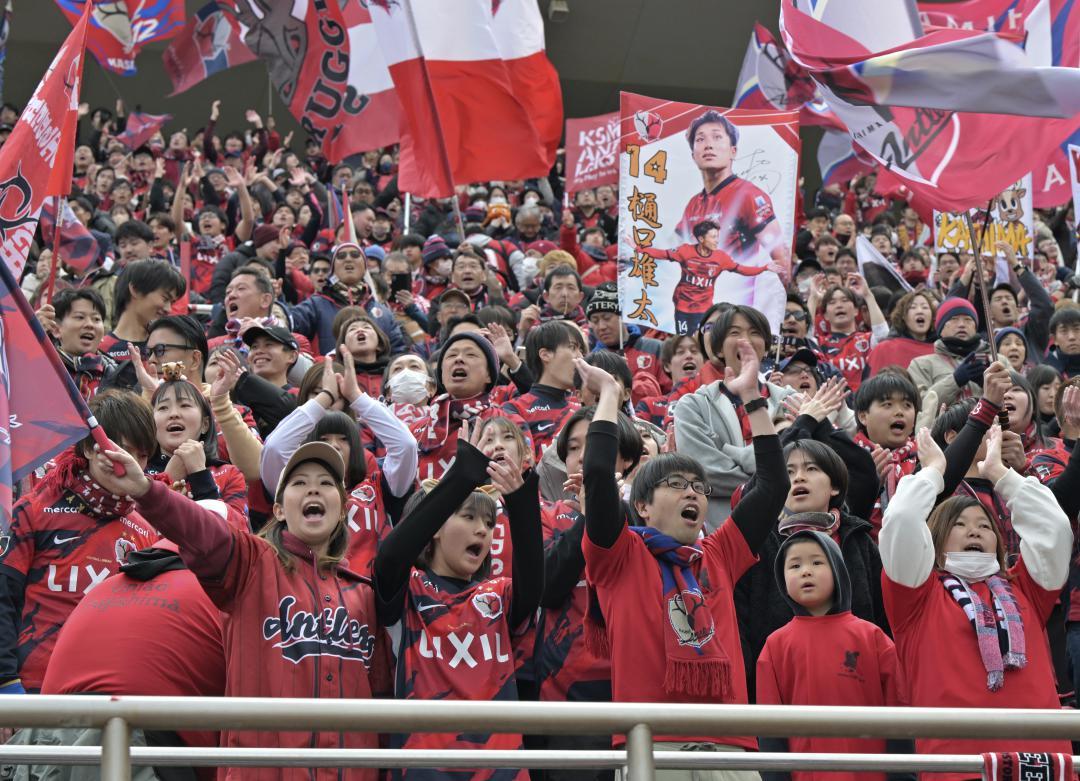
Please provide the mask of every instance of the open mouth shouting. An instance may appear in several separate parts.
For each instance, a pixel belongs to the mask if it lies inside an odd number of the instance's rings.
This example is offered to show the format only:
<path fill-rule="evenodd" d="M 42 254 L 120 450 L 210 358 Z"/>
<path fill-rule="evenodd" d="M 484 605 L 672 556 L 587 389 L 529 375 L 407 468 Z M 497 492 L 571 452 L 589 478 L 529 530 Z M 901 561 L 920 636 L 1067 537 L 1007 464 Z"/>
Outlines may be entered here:
<path fill-rule="evenodd" d="M 323 502 L 318 499 L 312 499 L 305 501 L 302 507 L 302 516 L 306 522 L 315 523 L 321 522 L 326 517 L 326 508 Z"/>
<path fill-rule="evenodd" d="M 698 503 L 692 501 L 683 505 L 680 510 L 680 517 L 689 525 L 696 525 L 699 521 L 701 517 L 701 509 Z"/>

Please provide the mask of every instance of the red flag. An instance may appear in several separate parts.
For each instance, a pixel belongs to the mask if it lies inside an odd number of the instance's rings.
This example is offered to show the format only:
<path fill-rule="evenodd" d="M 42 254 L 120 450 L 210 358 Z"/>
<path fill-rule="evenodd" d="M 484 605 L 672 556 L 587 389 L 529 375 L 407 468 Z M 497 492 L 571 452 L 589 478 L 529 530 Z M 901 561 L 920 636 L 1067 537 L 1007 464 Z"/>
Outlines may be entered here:
<path fill-rule="evenodd" d="M 40 210 L 47 196 L 70 193 L 76 123 L 88 20 L 88 12 L 76 25 L 56 55 L 44 77 L 35 90 L 10 135 L 0 150 L 0 256 L 16 278 L 20 278 L 35 231 Z"/>
<path fill-rule="evenodd" d="M 128 116 L 124 131 L 116 135 L 117 139 L 130 149 L 134 150 L 146 143 L 149 139 L 163 127 L 166 122 L 172 119 L 172 115 L 154 115 L 138 111 L 134 111 Z"/>
<path fill-rule="evenodd" d="M 781 6 L 781 27 L 791 55 L 813 75 L 830 107 L 839 115 L 857 144 L 882 166 L 881 178 L 897 180 L 939 211 L 961 211 L 982 205 L 1031 170 L 1032 161 L 1045 155 L 1080 126 L 1080 113 L 1067 110 L 1078 98 L 1077 90 L 1054 87 L 1077 82 L 1080 72 L 1068 68 L 1030 67 L 1017 47 L 984 33 L 938 29 L 923 37 L 917 27 L 905 29 L 899 24 L 876 24 L 854 12 L 858 0 L 843 0 L 824 5 L 822 19 L 797 8 L 808 0 L 790 0 Z M 980 74 L 996 74 L 992 89 L 974 91 L 956 86 L 981 82 L 969 73 L 972 67 Z M 975 113 L 951 109 L 956 104 L 982 111 L 1027 111 L 1040 116 Z M 903 14 L 903 3 L 881 3 L 881 12 Z M 1028 90 L 1007 90 L 1000 85 L 1029 84 Z M 868 44 L 881 48 L 878 55 L 867 49 Z M 880 12 L 876 3 L 871 16 Z M 1036 98 L 1053 93 L 1043 101 Z"/>
<path fill-rule="evenodd" d="M 234 10 L 214 0 L 212 0 L 196 12 L 170 44 L 163 54 L 163 64 L 173 84 L 172 96 L 182 92 L 212 75 L 257 58 L 243 42 Z"/>
<path fill-rule="evenodd" d="M 554 164 L 563 130 L 563 107 L 558 73 L 546 55 L 543 22 L 537 0 L 491 0 L 492 28 L 500 55 L 505 63 L 513 92 L 522 103 L 547 153 L 548 168 Z"/>
<path fill-rule="evenodd" d="M 572 193 L 606 184 L 613 185 L 618 182 L 618 161 L 620 134 L 620 112 L 613 112 L 608 114 L 578 119 L 568 119 L 566 123 L 566 149 L 565 153 L 566 191 Z"/>
<path fill-rule="evenodd" d="M 59 260 L 80 274 L 84 274 L 99 260 L 101 249 L 96 239 L 87 227 L 78 220 L 65 198 L 61 198 L 61 217 L 59 243 Z M 56 225 L 54 215 L 53 198 L 48 198 L 43 206 L 40 215 L 40 221 L 43 235 L 51 238 Z"/>
<path fill-rule="evenodd" d="M 14 484 L 27 476 L 36 468 L 86 436 L 90 428 L 97 425 L 85 403 L 64 367 L 54 347 L 37 320 L 8 268 L 0 263 L 0 422 L 0 506 L 0 525 L 5 532 L 10 526 Z"/>
<path fill-rule="evenodd" d="M 962 0 L 946 4 L 921 2 L 917 4 L 920 22 L 927 27 L 942 27 L 956 29 L 995 31 L 1019 35 L 1023 33 L 1025 16 L 1030 9 L 1031 0 Z"/>
<path fill-rule="evenodd" d="M 184 24 L 184 0 L 140 0 L 136 2 L 122 0 L 118 2 L 95 2 L 88 34 L 88 47 L 105 71 L 131 77 L 136 73 L 135 59 L 144 45 L 154 41 L 164 40 L 177 35 Z M 81 19 L 87 0 L 55 0 L 65 16 L 74 25 Z"/>
<path fill-rule="evenodd" d="M 405 115 L 402 131 L 398 188 L 423 197 L 450 196 L 455 184 L 479 181 L 545 177 L 551 169 L 546 134 L 536 127 L 527 104 L 515 93 L 514 79 L 495 39 L 491 0 L 370 0 L 369 9 Z"/>
<path fill-rule="evenodd" d="M 356 153 L 398 142 L 400 123 L 400 106 L 376 40 L 369 16 L 360 0 L 348 0 L 343 10 L 337 0 L 311 0 L 307 4 L 272 3 L 273 12 L 267 12 L 259 0 L 234 0 L 243 40 L 251 51 L 266 62 L 272 80 L 281 97 L 309 135 L 321 141 L 324 153 L 332 163 Z"/>

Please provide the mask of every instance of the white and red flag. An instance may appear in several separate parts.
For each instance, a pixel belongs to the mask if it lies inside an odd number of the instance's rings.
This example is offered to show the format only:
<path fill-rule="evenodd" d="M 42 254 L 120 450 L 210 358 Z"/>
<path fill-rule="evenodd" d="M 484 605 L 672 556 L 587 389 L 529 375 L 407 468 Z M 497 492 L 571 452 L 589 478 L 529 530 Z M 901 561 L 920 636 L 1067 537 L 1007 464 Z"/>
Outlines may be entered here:
<path fill-rule="evenodd" d="M 484 180 L 524 179 L 547 175 L 554 160 L 553 140 L 562 130 L 562 102 L 557 82 L 543 51 L 543 38 L 538 9 L 527 9 L 525 5 L 536 6 L 536 0 L 370 0 L 368 7 L 404 113 L 398 185 L 400 190 L 424 197 L 451 196 L 455 185 Z M 534 76 L 540 83 L 527 83 Z"/>
<path fill-rule="evenodd" d="M 83 14 L 56 55 L 0 151 L 0 255 L 16 280 L 20 278 L 35 231 L 42 206 L 47 196 L 65 195 L 70 192 L 78 108 L 90 6 L 86 5 Z"/>
<path fill-rule="evenodd" d="M 924 35 L 912 2 L 888 0 L 868 4 L 853 0 L 785 0 L 781 8 L 781 29 L 790 55 L 813 76 L 827 102 L 848 128 L 854 142 L 880 164 L 884 178 L 893 177 L 939 211 L 959 211 L 983 204 L 1031 170 L 1033 158 L 1043 157 L 1080 125 L 1080 69 L 1032 66 L 1019 46 L 990 32 L 938 28 Z"/>

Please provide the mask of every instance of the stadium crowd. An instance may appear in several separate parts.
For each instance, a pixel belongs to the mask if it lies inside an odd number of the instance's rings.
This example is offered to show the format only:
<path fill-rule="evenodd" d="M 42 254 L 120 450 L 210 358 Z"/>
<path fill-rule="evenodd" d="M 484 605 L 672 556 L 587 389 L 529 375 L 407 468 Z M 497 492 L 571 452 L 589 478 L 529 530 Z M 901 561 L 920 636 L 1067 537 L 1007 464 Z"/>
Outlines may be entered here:
<path fill-rule="evenodd" d="M 1054 708 L 1071 706 L 1080 676 L 1080 573 L 1072 536 L 1080 506 L 1080 313 L 1073 209 L 1038 213 L 1033 264 L 999 244 L 1007 270 L 988 260 L 989 323 L 983 314 L 971 255 L 934 252 L 929 228 L 898 195 L 878 193 L 873 173 L 802 197 L 780 333 L 753 307 L 715 303 L 693 333 L 674 337 L 623 324 L 617 287 L 615 188 L 565 194 L 558 164 L 546 180 L 473 183 L 448 200 L 407 199 L 397 188 L 395 148 L 331 166 L 317 144 L 276 133 L 272 118 L 248 111 L 248 126 L 221 135 L 216 101 L 198 132 L 161 132 L 133 151 L 117 140 L 125 113 L 83 106 L 70 208 L 95 239 L 93 270 L 80 276 L 59 256 L 52 300 L 47 297 L 54 242 L 40 235 L 20 285 L 116 450 L 103 451 L 87 437 L 22 484 L 10 528 L 0 539 L 0 692 L 288 697 L 872 705 Z M 136 745 L 269 747 L 606 748 L 612 736 L 136 732 Z M 1072 750 L 1066 741 L 917 740 L 915 747 L 882 740 L 656 734 L 657 747 L 684 749 L 954 753 Z M 854 242 L 865 234 L 912 290 L 876 286 L 859 275 Z M 83 730 L 21 730 L 14 743 L 94 742 Z M 374 776 L 374 771 L 229 770 L 231 777 Z M 524 779 L 526 771 L 395 771 L 395 776 Z M 605 776 L 581 770 L 538 773 L 553 779 Z M 159 768 L 162 778 L 197 772 Z"/>

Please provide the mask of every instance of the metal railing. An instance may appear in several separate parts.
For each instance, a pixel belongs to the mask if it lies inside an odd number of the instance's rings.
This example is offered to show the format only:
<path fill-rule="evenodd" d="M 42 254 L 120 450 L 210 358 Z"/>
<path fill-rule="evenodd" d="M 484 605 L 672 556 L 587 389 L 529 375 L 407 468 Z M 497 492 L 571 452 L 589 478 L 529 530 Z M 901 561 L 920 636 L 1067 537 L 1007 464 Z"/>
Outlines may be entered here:
<path fill-rule="evenodd" d="M 16 696 L 0 698 L 0 724 L 12 727 L 102 728 L 101 747 L 0 745 L 0 764 L 99 764 L 106 781 L 129 781 L 132 764 L 164 766 L 337 767 L 406 768 L 414 767 L 607 768 L 627 767 L 632 781 L 652 781 L 655 769 L 913 771 L 982 773 L 981 757 L 954 755 L 830 754 L 653 751 L 653 735 L 750 735 L 764 737 L 840 737 L 1070 740 L 1080 738 L 1080 710 L 869 708 L 862 707 L 425 701 L 411 700 L 352 700 L 66 696 Z M 483 732 L 584 735 L 625 734 L 626 750 L 570 751 L 230 748 L 150 748 L 130 746 L 131 729 L 178 730 L 346 731 L 376 733 L 411 732 Z"/>

